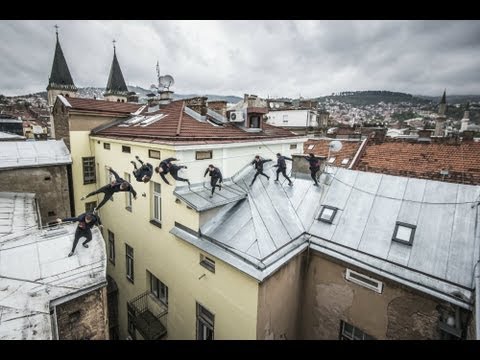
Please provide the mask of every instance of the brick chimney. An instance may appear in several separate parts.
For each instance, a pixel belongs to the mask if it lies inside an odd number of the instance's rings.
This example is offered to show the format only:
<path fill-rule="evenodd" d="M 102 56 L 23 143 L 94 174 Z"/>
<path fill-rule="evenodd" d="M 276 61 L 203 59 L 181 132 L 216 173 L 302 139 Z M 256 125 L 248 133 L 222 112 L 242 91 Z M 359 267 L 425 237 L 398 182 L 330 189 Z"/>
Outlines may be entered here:
<path fill-rule="evenodd" d="M 309 164 L 310 163 L 303 158 L 308 155 L 306 154 L 292 154 L 291 156 L 293 161 L 292 162 L 292 172 L 297 173 L 307 174 L 310 175 Z M 326 156 L 317 156 L 315 157 L 320 159 L 320 171 L 321 173 L 324 169 L 326 160 Z"/>
<path fill-rule="evenodd" d="M 208 109 L 212 109 L 211 110 L 216 112 L 226 117 L 227 105 L 227 101 L 219 100 L 215 100 L 217 101 L 208 101 L 207 104 Z"/>
<path fill-rule="evenodd" d="M 474 136 L 474 132 L 470 130 L 466 130 L 468 131 L 463 131 L 462 136 L 462 141 L 466 141 L 470 142 L 473 141 Z"/>
<path fill-rule="evenodd" d="M 207 109 L 208 111 L 207 104 L 207 97 L 194 97 L 196 98 L 185 99 L 185 105 L 201 115 L 204 116 L 207 114 Z"/>

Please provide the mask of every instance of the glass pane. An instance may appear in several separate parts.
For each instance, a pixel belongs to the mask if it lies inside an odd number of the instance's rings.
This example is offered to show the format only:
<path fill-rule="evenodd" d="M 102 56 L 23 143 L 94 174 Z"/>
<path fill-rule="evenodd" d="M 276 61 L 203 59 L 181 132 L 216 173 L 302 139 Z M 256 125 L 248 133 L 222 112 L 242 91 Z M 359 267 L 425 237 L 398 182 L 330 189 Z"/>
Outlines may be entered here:
<path fill-rule="evenodd" d="M 343 325 L 343 334 L 351 338 L 353 337 L 353 326 L 349 324 L 344 322 Z"/>
<path fill-rule="evenodd" d="M 154 198 L 154 219 L 159 220 L 159 203 L 157 199 L 158 199 L 155 195 Z"/>
<path fill-rule="evenodd" d="M 154 183 L 154 192 L 159 193 L 161 193 L 161 187 L 159 183 Z"/>
<path fill-rule="evenodd" d="M 398 224 L 398 229 L 397 231 L 396 238 L 401 240 L 409 242 L 412 231 L 412 229 L 411 228 L 399 225 Z"/>
<path fill-rule="evenodd" d="M 324 208 L 322 214 L 321 218 L 326 220 L 330 220 L 334 212 L 334 210 L 328 208 Z"/>

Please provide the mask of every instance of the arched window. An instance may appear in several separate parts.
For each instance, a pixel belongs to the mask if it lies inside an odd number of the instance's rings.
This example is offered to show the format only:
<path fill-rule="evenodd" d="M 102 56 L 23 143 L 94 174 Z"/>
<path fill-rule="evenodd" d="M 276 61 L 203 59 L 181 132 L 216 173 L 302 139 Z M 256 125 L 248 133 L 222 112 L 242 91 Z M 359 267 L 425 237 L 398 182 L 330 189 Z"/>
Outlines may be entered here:
<path fill-rule="evenodd" d="M 66 96 L 68 99 L 69 95 L 70 94 L 65 94 L 65 98 Z"/>
<path fill-rule="evenodd" d="M 120 99 L 117 98 L 117 102 L 120 102 Z"/>

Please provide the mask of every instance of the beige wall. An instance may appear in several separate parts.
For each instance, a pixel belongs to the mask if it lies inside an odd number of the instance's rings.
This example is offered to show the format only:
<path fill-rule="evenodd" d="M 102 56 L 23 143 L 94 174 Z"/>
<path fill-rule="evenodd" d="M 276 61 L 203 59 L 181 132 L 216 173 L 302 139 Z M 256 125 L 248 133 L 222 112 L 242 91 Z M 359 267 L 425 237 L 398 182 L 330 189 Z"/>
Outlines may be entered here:
<path fill-rule="evenodd" d="M 301 338 L 308 339 L 335 340 L 339 338 L 340 328 L 340 319 L 358 328 L 377 339 L 413 340 L 432 339 L 438 339 L 437 321 L 440 315 L 437 309 L 437 305 L 446 303 L 403 287 L 362 270 L 350 267 L 349 268 L 376 279 L 383 281 L 384 286 L 381 294 L 377 293 L 372 290 L 345 280 L 346 265 L 337 262 L 312 251 L 305 279 L 303 310 L 301 325 Z"/>
<path fill-rule="evenodd" d="M 108 327 L 108 312 L 106 300 L 106 287 L 103 287 L 80 297 L 57 306 L 56 307 L 58 334 L 59 340 L 109 340 Z"/>
<path fill-rule="evenodd" d="M 283 266 L 270 277 L 260 284 L 259 288 L 257 332 L 257 339 L 262 340 L 291 340 L 300 339 L 298 329 L 300 324 L 301 298 L 303 283 L 303 269 L 305 258 L 305 253 L 296 256 Z"/>
<path fill-rule="evenodd" d="M 62 218 L 70 216 L 70 206 L 69 189 L 66 165 L 61 165 L 57 166 L 49 166 L 33 168 L 25 168 L 0 171 L 0 191 L 25 192 L 31 192 L 35 193 L 40 208 L 42 224 L 54 221 L 59 217 Z"/>

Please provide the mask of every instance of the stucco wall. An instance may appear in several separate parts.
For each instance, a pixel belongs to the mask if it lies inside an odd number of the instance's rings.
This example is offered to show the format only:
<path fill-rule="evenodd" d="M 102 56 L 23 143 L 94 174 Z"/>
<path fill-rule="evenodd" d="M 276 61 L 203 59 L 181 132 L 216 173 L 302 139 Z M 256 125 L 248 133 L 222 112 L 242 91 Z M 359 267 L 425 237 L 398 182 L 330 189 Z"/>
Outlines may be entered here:
<path fill-rule="evenodd" d="M 106 298 L 106 287 L 103 287 L 78 298 L 62 304 L 56 307 L 58 330 L 58 335 L 60 340 L 108 340 L 108 312 Z"/>
<path fill-rule="evenodd" d="M 300 254 L 291 260 L 274 274 L 259 285 L 258 302 L 257 329 L 257 339 L 262 340 L 292 340 L 299 339 L 298 329 L 299 325 L 301 304 L 301 296 L 303 284 L 303 279 L 302 272 L 305 258 L 305 254 Z"/>
<path fill-rule="evenodd" d="M 347 265 L 336 262 L 317 253 L 312 253 L 305 278 L 303 309 L 301 325 L 301 336 L 305 339 L 311 339 L 334 340 L 339 338 L 341 320 L 345 321 L 377 339 L 413 340 L 439 339 L 440 335 L 437 329 L 437 322 L 440 316 L 437 306 L 447 304 L 431 297 L 415 292 L 362 270 L 348 267 L 353 270 L 384 282 L 384 286 L 381 294 L 364 287 L 348 281 L 344 278 Z"/>
<path fill-rule="evenodd" d="M 0 171 L 0 191 L 25 192 L 31 192 L 36 193 L 36 197 L 41 211 L 42 225 L 55 220 L 58 217 L 62 218 L 70 216 L 70 207 L 69 190 L 66 165 L 60 165 L 58 166 L 49 166 L 45 167 L 16 169 Z M 49 216 L 49 212 L 53 212 L 53 214 Z"/>

